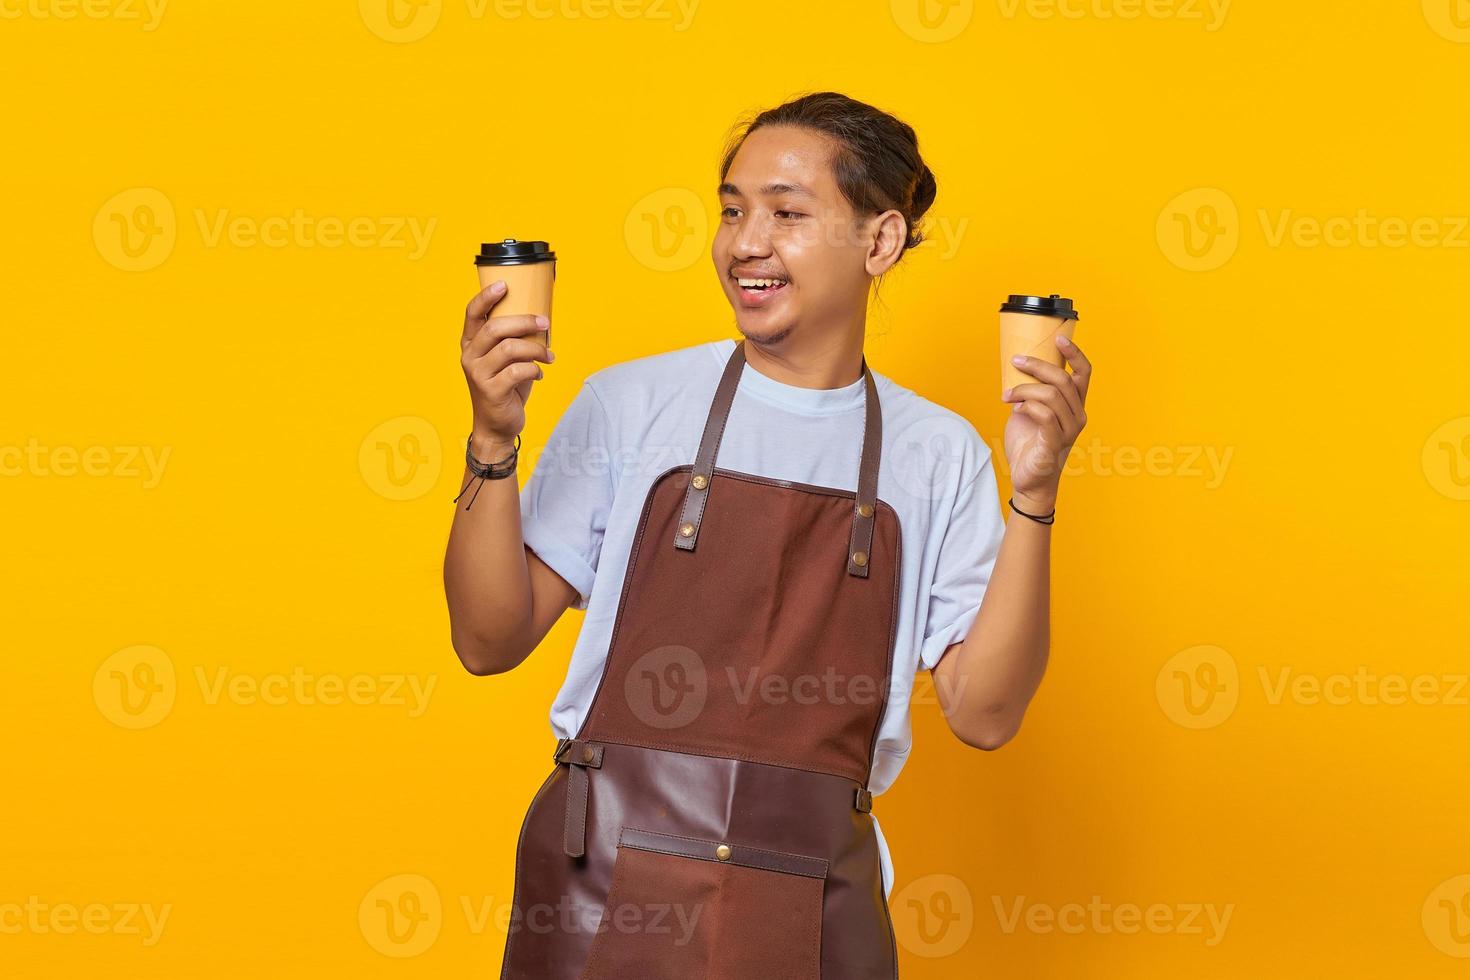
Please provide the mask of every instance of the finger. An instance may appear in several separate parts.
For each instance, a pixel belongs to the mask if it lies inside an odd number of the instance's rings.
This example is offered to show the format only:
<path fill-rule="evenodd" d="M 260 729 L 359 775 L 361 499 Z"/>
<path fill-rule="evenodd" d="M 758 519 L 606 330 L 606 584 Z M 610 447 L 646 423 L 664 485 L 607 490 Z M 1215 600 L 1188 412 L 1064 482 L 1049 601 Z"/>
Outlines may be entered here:
<path fill-rule="evenodd" d="M 493 317 L 486 320 L 464 348 L 466 356 L 472 359 L 480 357 L 490 350 L 499 342 L 509 337 L 521 337 L 549 328 L 549 318 L 527 314 L 502 317 Z"/>
<path fill-rule="evenodd" d="M 1075 422 L 1077 417 L 1071 404 L 1059 388 L 1053 384 L 1032 383 L 1017 385 L 1002 395 L 1005 401 L 1017 401 L 1043 405 L 1047 407 L 1061 419 L 1069 424 Z"/>
<path fill-rule="evenodd" d="M 506 287 L 504 281 L 497 281 L 485 287 L 471 299 L 466 307 L 464 325 L 462 333 L 462 346 L 470 340 L 483 324 L 496 303 L 505 295 Z"/>
<path fill-rule="evenodd" d="M 1016 365 L 1018 369 L 1056 388 L 1066 400 L 1073 415 L 1080 415 L 1082 408 L 1082 399 L 1080 394 L 1064 368 L 1047 362 L 1035 357 L 1023 356 L 1021 362 Z"/>
<path fill-rule="evenodd" d="M 469 368 L 471 376 L 487 380 L 514 363 L 539 361 L 550 364 L 552 358 L 548 349 L 537 340 L 518 337 L 510 337 L 500 341 L 485 354 L 472 362 Z"/>
<path fill-rule="evenodd" d="M 1058 334 L 1058 346 L 1063 352 L 1065 358 L 1072 368 L 1072 380 L 1084 403 L 1092 374 L 1092 366 L 1090 360 L 1085 356 L 1076 343 Z"/>
<path fill-rule="evenodd" d="M 1054 444 L 1060 446 L 1066 446 L 1065 431 L 1057 414 L 1047 406 L 1035 401 L 1017 402 L 1016 409 L 1017 414 L 1024 414 L 1031 418 L 1042 428 L 1050 432 L 1055 440 Z"/>
<path fill-rule="evenodd" d="M 510 365 L 493 376 L 486 386 L 487 394 L 494 399 L 503 399 L 509 397 L 511 390 L 523 382 L 539 380 L 545 375 L 542 368 L 534 362 L 521 361 Z"/>

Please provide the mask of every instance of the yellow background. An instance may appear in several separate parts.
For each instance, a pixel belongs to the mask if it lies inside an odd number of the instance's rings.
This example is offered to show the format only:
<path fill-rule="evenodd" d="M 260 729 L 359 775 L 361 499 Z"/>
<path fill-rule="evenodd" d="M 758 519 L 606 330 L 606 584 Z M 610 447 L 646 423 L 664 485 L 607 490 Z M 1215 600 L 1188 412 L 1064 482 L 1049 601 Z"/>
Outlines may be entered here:
<path fill-rule="evenodd" d="M 519 822 L 551 762 L 547 712 L 582 616 L 569 612 L 530 662 L 507 677 L 471 678 L 450 650 L 439 573 L 468 415 L 456 341 L 481 239 L 546 237 L 561 256 L 553 340 L 558 357 L 530 404 L 527 464 L 587 372 L 629 358 L 734 334 L 706 258 L 720 142 L 735 118 L 805 90 L 832 88 L 887 108 L 915 126 L 940 184 L 928 244 L 895 269 L 869 324 L 872 366 L 971 419 L 997 451 L 1006 410 L 997 397 L 996 306 L 1008 291 L 1058 291 L 1076 297 L 1097 378 L 1054 530 L 1053 662 L 1018 739 L 988 755 L 953 740 L 930 698 L 918 710 L 913 760 L 877 808 L 897 863 L 893 908 L 907 977 L 1452 977 L 1470 971 L 1470 785 L 1466 781 L 1465 547 L 1470 515 L 1470 402 L 1466 382 L 1465 84 L 1470 75 L 1470 12 L 1463 3 L 1233 3 L 1221 19 L 1195 0 L 1072 0 L 1067 5 L 701 2 L 688 22 L 672 2 L 524 7 L 356 2 L 170 3 L 156 21 L 140 3 L 5 0 L 0 30 L 6 144 L 0 404 L 7 634 L 0 697 L 6 800 L 0 811 L 0 974 L 19 977 L 479 977 L 497 973 Z M 309 230 L 268 237 L 295 213 L 359 225 L 356 245 Z M 1420 222 L 1418 240 L 1394 246 L 1349 218 Z M 433 226 L 421 255 L 391 229 L 402 218 Z M 266 704 L 250 691 L 312 677 Z M 432 687 L 417 713 L 400 674 Z M 130 903 L 169 917 L 152 937 Z M 1192 904 L 1231 915 L 1221 933 Z M 356 683 L 362 703 L 323 703 Z"/>

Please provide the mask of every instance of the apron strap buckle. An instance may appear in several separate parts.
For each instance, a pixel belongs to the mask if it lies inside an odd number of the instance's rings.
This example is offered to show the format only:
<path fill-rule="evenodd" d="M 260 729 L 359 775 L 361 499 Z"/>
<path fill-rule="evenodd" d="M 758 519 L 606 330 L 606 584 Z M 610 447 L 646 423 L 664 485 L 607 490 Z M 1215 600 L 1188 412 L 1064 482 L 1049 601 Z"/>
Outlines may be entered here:
<path fill-rule="evenodd" d="M 585 854 L 586 823 L 589 794 L 588 768 L 601 768 L 603 755 L 603 745 L 569 738 L 558 739 L 553 761 L 568 766 L 566 809 L 564 833 L 564 850 L 569 857 L 578 858 Z"/>
<path fill-rule="evenodd" d="M 871 812 L 872 806 L 872 793 L 864 787 L 860 787 L 856 790 L 854 808 L 860 812 L 867 813 Z"/>

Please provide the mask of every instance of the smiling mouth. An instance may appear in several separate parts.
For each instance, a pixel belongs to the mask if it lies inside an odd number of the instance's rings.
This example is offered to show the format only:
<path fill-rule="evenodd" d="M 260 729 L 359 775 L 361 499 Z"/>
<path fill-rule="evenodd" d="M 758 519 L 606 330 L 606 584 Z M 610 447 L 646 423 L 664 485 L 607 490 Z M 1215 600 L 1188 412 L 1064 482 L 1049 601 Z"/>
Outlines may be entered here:
<path fill-rule="evenodd" d="M 752 278 L 732 277 L 739 288 L 748 294 L 754 295 L 774 293 L 787 286 L 787 280 L 776 278 Z"/>

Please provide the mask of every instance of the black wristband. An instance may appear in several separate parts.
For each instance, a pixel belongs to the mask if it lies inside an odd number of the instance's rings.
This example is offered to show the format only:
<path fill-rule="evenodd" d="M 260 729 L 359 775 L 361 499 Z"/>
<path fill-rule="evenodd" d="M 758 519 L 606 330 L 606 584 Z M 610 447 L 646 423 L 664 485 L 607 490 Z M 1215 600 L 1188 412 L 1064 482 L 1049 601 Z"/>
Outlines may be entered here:
<path fill-rule="evenodd" d="M 1009 506 L 1014 512 L 1035 522 L 1046 525 L 1050 525 L 1054 523 L 1055 519 L 1055 509 L 1047 515 L 1036 515 L 1027 513 L 1018 509 L 1014 503 L 1014 499 L 1010 498 L 1008 501 Z"/>

